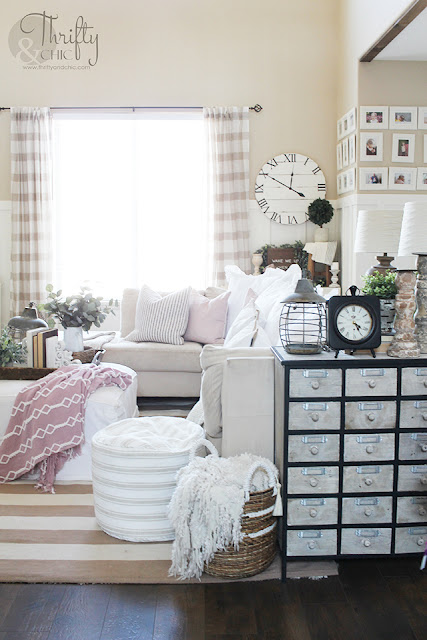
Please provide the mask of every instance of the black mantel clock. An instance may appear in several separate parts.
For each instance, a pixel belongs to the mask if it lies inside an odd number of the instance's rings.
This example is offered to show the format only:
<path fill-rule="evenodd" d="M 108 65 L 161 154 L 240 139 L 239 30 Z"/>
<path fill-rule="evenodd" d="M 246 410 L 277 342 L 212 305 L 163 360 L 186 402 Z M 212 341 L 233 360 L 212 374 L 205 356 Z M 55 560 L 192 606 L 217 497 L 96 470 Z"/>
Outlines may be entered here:
<path fill-rule="evenodd" d="M 379 300 L 376 296 L 368 295 L 358 295 L 359 289 L 354 285 L 349 287 L 350 295 L 334 296 L 328 300 L 327 344 L 332 350 L 336 350 L 336 358 L 340 349 L 348 349 L 352 355 L 356 350 L 366 349 L 371 351 L 372 356 L 376 357 L 374 349 L 381 345 L 381 321 Z"/>

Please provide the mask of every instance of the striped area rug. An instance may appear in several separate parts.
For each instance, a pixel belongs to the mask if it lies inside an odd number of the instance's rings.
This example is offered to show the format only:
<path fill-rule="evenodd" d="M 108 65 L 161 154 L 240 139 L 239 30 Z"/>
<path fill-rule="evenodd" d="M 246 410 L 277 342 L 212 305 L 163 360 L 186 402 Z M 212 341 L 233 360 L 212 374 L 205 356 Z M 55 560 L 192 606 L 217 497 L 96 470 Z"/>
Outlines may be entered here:
<path fill-rule="evenodd" d="M 57 484 L 55 495 L 39 493 L 34 488 L 34 482 L 17 482 L 0 485 L 0 582 L 89 583 L 132 583 L 147 584 L 168 583 L 183 584 L 174 578 L 168 578 L 172 543 L 132 543 L 118 540 L 106 534 L 98 526 L 94 516 L 92 484 Z M 304 577 L 333 575 L 337 573 L 337 565 L 333 562 L 307 563 L 297 562 L 288 564 L 288 577 Z M 261 580 L 280 579 L 280 559 L 278 556 L 271 566 L 262 573 L 244 580 Z M 227 582 L 228 581 L 203 574 L 201 583 Z M 196 580 L 184 582 L 200 582 Z"/>

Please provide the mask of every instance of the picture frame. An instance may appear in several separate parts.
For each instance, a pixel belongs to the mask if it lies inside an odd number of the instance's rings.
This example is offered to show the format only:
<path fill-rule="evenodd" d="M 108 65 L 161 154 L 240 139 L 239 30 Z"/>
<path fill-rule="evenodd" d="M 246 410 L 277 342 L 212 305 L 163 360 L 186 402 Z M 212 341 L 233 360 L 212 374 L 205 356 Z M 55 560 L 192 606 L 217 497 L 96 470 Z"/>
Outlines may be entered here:
<path fill-rule="evenodd" d="M 340 195 L 343 193 L 342 188 L 342 174 L 338 174 L 337 177 L 337 194 Z"/>
<path fill-rule="evenodd" d="M 345 114 L 342 118 L 343 133 L 343 137 L 346 137 L 349 133 L 349 125 L 348 114 Z"/>
<path fill-rule="evenodd" d="M 342 142 L 342 166 L 343 168 L 348 166 L 349 162 L 349 143 L 348 138 L 345 138 Z"/>
<path fill-rule="evenodd" d="M 359 124 L 360 130 L 383 129 L 388 129 L 388 118 L 389 110 L 388 106 L 361 106 L 359 109 Z"/>
<path fill-rule="evenodd" d="M 347 172 L 343 172 L 342 175 L 342 193 L 346 193 L 348 190 L 348 179 Z"/>
<path fill-rule="evenodd" d="M 396 190 L 416 190 L 416 180 L 417 170 L 416 168 L 400 167 L 389 167 L 389 189 Z"/>
<path fill-rule="evenodd" d="M 341 143 L 338 143 L 336 146 L 337 167 L 337 169 L 338 171 L 342 169 L 342 147 Z"/>
<path fill-rule="evenodd" d="M 427 129 L 427 106 L 425 107 L 418 107 L 418 129 Z"/>
<path fill-rule="evenodd" d="M 427 190 L 427 167 L 418 167 L 417 170 L 417 181 L 416 186 L 417 190 Z"/>
<path fill-rule="evenodd" d="M 343 122 L 342 118 L 337 121 L 337 140 L 341 140 L 343 136 Z"/>
<path fill-rule="evenodd" d="M 355 189 L 355 167 L 351 168 L 346 171 L 347 179 L 347 191 L 354 191 Z"/>
<path fill-rule="evenodd" d="M 356 135 L 354 134 L 350 136 L 349 137 L 349 164 L 351 165 L 356 163 Z"/>
<path fill-rule="evenodd" d="M 357 121 L 356 113 L 357 115 L 356 107 L 353 107 L 350 111 L 345 114 L 344 118 L 346 118 L 348 123 L 348 133 L 352 133 L 352 132 L 356 131 Z"/>
<path fill-rule="evenodd" d="M 283 270 L 287 270 L 292 264 L 298 263 L 298 257 L 294 247 L 281 248 L 271 247 L 267 247 L 267 265 L 273 264 L 277 268 L 279 268 Z"/>
<path fill-rule="evenodd" d="M 359 191 L 368 190 L 388 190 L 388 167 L 370 167 L 368 168 L 359 168 Z"/>
<path fill-rule="evenodd" d="M 359 155 L 360 162 L 383 162 L 383 132 L 361 132 L 360 135 L 360 157 Z"/>
<path fill-rule="evenodd" d="M 415 139 L 415 134 L 403 133 L 393 134 L 392 143 L 392 162 L 397 162 L 414 163 Z"/>
<path fill-rule="evenodd" d="M 417 107 L 398 107 L 394 106 L 390 108 L 389 119 L 389 123 L 390 129 L 394 129 L 409 130 L 417 129 L 418 123 L 418 111 Z"/>

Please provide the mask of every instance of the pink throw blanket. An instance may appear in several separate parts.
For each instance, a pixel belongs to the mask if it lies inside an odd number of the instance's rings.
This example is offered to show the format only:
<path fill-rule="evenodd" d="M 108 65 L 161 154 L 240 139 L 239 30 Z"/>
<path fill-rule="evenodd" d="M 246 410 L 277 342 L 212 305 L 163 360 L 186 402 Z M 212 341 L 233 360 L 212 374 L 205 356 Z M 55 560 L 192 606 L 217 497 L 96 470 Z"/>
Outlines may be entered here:
<path fill-rule="evenodd" d="M 56 475 L 68 460 L 80 454 L 81 445 L 84 441 L 84 427 L 85 409 L 89 395 L 99 387 L 115 385 L 124 390 L 133 382 L 130 375 L 110 367 L 100 367 L 94 364 L 88 365 L 72 365 L 61 368 L 41 379 L 31 383 L 17 395 L 5 436 L 0 445 L 0 484 L 14 480 L 34 469 L 40 471 L 38 487 L 47 492 L 53 492 L 53 485 Z"/>

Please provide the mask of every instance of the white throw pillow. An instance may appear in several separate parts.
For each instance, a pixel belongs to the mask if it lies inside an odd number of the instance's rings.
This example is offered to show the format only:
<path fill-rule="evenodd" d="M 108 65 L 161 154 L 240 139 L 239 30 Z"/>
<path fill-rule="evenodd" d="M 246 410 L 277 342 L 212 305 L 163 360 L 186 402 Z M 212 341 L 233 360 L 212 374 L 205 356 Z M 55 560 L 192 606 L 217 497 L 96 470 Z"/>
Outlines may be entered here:
<path fill-rule="evenodd" d="M 250 347 L 257 330 L 257 322 L 258 312 L 255 306 L 254 300 L 252 298 L 240 312 L 233 323 L 228 332 L 224 343 L 224 347 Z"/>
<path fill-rule="evenodd" d="M 226 277 L 228 284 L 228 289 L 231 293 L 228 303 L 228 311 L 226 331 L 227 335 L 231 326 L 244 305 L 249 287 L 253 290 L 256 295 L 258 295 L 272 284 L 275 280 L 283 277 L 284 271 L 280 269 L 267 268 L 263 274 L 257 276 L 245 274 L 240 268 L 235 265 L 226 265 L 225 270 Z"/>
<path fill-rule="evenodd" d="M 142 286 L 138 298 L 135 320 L 135 329 L 124 339 L 135 342 L 155 342 L 169 344 L 180 345 L 184 343 L 183 337 L 188 323 L 191 287 L 164 296 L 150 289 L 146 284 Z"/>

